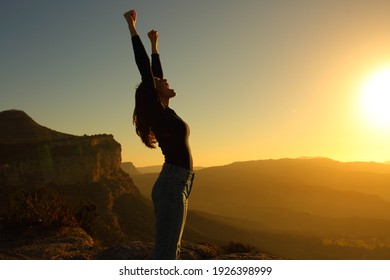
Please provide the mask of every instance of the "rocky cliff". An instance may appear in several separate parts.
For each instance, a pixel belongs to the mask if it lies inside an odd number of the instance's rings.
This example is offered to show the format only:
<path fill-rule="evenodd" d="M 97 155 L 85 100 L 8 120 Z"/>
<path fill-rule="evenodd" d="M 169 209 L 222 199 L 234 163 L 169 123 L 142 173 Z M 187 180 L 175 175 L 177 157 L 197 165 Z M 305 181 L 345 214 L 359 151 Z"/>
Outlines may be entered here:
<path fill-rule="evenodd" d="M 0 212 L 12 206 L 10 202 L 13 194 L 24 189 L 29 189 L 43 186 L 59 194 L 78 212 L 80 208 L 88 210 L 89 220 L 95 214 L 94 223 L 88 225 L 89 233 L 93 235 L 96 244 L 111 246 L 129 240 L 145 239 L 150 241 L 153 236 L 153 212 L 147 201 L 141 197 L 131 178 L 121 168 L 121 145 L 110 135 L 78 136 L 62 133 L 45 127 L 37 123 L 24 112 L 16 110 L 0 112 Z M 43 200 L 43 204 L 48 202 Z M 56 207 L 47 207 L 51 209 Z"/>
<path fill-rule="evenodd" d="M 33 180 L 45 184 L 52 184 L 63 185 L 98 182 L 102 178 L 118 171 L 121 163 L 121 145 L 115 141 L 112 135 L 76 136 L 58 132 L 45 127 L 38 124 L 24 112 L 15 110 L 0 112 L 0 184 L 12 186 L 23 185 Z"/>

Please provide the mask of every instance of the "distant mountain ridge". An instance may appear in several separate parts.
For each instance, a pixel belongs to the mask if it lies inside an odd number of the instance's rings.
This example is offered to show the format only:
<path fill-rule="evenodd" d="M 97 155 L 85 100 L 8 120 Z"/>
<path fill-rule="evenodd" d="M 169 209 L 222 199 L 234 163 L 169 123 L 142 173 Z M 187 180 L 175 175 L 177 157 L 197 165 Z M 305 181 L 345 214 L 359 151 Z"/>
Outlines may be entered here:
<path fill-rule="evenodd" d="M 132 164 L 134 163 L 129 162 L 125 162 L 124 164 L 122 161 L 121 166 L 122 170 L 123 170 L 131 176 L 137 175 L 141 175 L 142 173 Z"/>
<path fill-rule="evenodd" d="M 238 235 L 244 238 L 244 232 L 252 232 L 252 243 L 287 258 L 305 258 L 309 256 L 316 258 L 347 256 L 353 258 L 365 257 L 370 258 L 390 257 L 390 243 L 388 239 L 390 232 L 390 166 L 385 164 L 371 163 L 345 163 L 323 158 L 314 159 L 287 159 L 238 162 L 223 166 L 205 168 L 196 172 L 196 176 L 189 204 L 191 210 L 211 213 L 214 219 L 229 225 L 234 224 L 244 231 Z M 151 188 L 158 174 L 145 174 L 132 177 L 143 195 L 150 199 Z M 276 240 L 276 236 L 292 241 L 280 247 L 280 240 Z M 316 247 L 319 251 L 315 252 L 310 249 Z M 344 247 L 337 244 L 349 243 Z M 300 248 L 293 245 L 292 240 L 296 245 L 300 244 Z M 211 223 L 206 230 L 213 228 Z M 352 252 L 359 249 L 359 253 Z M 371 250 L 376 250 L 375 254 Z"/>
<path fill-rule="evenodd" d="M 136 167 L 132 162 L 122 162 L 122 166 L 121 164 L 122 169 L 126 171 L 130 176 L 151 173 L 156 173 L 161 171 L 162 165 L 156 165 L 140 167 Z M 194 169 L 195 171 L 203 169 L 204 167 L 199 166 L 195 166 Z"/>

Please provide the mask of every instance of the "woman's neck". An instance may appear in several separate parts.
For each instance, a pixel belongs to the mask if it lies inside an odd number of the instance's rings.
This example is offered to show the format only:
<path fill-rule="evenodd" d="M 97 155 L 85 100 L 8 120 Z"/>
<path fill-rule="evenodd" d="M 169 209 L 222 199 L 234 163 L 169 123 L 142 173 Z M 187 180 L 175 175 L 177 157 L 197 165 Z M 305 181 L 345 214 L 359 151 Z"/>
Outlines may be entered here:
<path fill-rule="evenodd" d="M 169 98 L 165 99 L 161 99 L 160 97 L 160 100 L 161 104 L 165 107 L 169 107 L 170 99 Z"/>

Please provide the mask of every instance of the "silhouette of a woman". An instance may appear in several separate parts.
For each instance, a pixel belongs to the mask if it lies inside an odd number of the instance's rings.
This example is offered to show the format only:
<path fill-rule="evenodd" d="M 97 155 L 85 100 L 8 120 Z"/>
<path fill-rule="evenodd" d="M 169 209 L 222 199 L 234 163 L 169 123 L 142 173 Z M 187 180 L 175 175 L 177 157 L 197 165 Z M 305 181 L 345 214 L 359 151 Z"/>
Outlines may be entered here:
<path fill-rule="evenodd" d="M 156 220 L 156 236 L 154 252 L 154 259 L 178 259 L 180 252 L 180 244 L 186 220 L 188 205 L 188 200 L 192 187 L 194 177 L 191 150 L 188 143 L 189 127 L 169 106 L 170 98 L 176 96 L 175 90 L 171 89 L 167 80 L 163 78 L 163 73 L 158 50 L 158 32 L 153 30 L 148 33 L 152 49 L 152 65 L 150 61 L 142 42 L 136 30 L 137 13 L 134 9 L 124 14 L 130 31 L 136 64 L 141 75 L 142 81 L 136 90 L 136 100 L 133 118 L 137 134 L 148 148 L 155 148 L 157 142 L 165 158 L 161 172 L 153 187 L 152 196 Z"/>

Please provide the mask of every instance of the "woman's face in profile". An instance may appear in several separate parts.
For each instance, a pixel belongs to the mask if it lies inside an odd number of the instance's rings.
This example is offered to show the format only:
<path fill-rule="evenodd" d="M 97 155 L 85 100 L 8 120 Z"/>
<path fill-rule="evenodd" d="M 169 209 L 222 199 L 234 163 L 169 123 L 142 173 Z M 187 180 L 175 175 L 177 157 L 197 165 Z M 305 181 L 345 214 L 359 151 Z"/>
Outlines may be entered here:
<path fill-rule="evenodd" d="M 157 92 L 160 98 L 164 99 L 171 98 L 175 96 L 176 96 L 176 92 L 172 89 L 170 89 L 169 84 L 166 79 L 160 79 L 155 77 L 155 81 L 156 87 Z"/>

